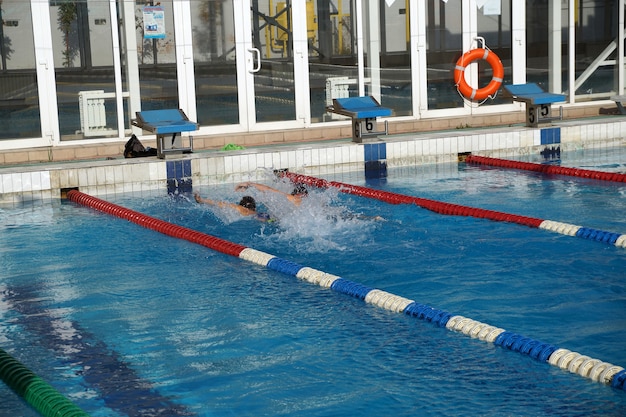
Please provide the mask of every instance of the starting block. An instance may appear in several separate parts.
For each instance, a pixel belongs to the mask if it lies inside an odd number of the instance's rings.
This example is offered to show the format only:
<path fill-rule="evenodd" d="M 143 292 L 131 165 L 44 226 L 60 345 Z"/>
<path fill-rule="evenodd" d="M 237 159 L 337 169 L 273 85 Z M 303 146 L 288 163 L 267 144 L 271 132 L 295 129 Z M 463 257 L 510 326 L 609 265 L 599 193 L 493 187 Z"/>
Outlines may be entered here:
<path fill-rule="evenodd" d="M 163 159 L 168 155 L 174 155 L 193 152 L 193 138 L 189 135 L 189 147 L 183 147 L 181 132 L 185 132 L 198 130 L 198 124 L 189 120 L 185 114 L 181 109 L 164 109 L 162 110 L 153 110 L 136 112 L 137 118 L 131 121 L 132 125 L 153 133 L 157 134 L 157 157 Z M 166 135 L 172 135 L 171 138 L 166 140 Z"/>
<path fill-rule="evenodd" d="M 375 131 L 377 117 L 392 116 L 392 110 L 381 106 L 373 96 L 364 96 L 362 97 L 357 97 L 339 98 L 333 99 L 333 104 L 325 109 L 329 112 L 350 117 L 353 123 L 352 140 L 357 143 L 362 143 L 364 139 L 388 134 L 388 124 L 385 120 L 385 127 L 384 131 Z"/>
<path fill-rule="evenodd" d="M 562 119 L 562 107 L 559 107 L 559 117 L 552 117 L 551 112 L 551 104 L 556 103 L 563 102 L 567 99 L 565 95 L 545 92 L 540 86 L 535 83 L 528 83 L 526 84 L 519 84 L 505 85 L 504 88 L 507 93 L 514 99 L 512 100 L 526 103 L 526 126 L 531 127 L 538 127 L 539 123 L 545 123 Z"/>
<path fill-rule="evenodd" d="M 626 100 L 626 95 L 615 95 L 617 96 L 612 96 L 610 99 L 614 101 L 616 103 L 617 107 L 618 110 L 621 115 L 625 115 L 626 113 L 626 108 L 624 108 L 623 104 Z"/>

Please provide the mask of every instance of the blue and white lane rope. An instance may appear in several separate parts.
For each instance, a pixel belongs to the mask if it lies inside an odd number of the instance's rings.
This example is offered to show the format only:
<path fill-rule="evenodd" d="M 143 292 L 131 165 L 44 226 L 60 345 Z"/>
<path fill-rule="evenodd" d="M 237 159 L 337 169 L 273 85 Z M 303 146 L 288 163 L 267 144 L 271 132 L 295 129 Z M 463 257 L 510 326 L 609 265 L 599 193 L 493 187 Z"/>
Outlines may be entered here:
<path fill-rule="evenodd" d="M 626 248 L 626 234 L 620 234 L 576 225 L 549 220 L 544 220 L 538 227 L 538 228 L 570 236 L 578 237 L 614 245 L 618 247 Z"/>
<path fill-rule="evenodd" d="M 257 264 L 354 297 L 388 310 L 405 314 L 422 319 L 435 324 L 518 352 L 593 380 L 626 391 L 626 369 L 565 349 L 559 349 L 552 345 L 528 338 L 518 334 L 460 316 L 451 314 L 381 290 L 375 289 L 344 279 L 340 277 L 294 263 L 257 250 L 158 219 L 88 195 L 72 189 L 67 195 L 68 199 L 77 203 L 123 219 L 169 236 L 185 240 Z"/>
<path fill-rule="evenodd" d="M 546 362 L 552 365 L 600 383 L 626 391 L 626 371 L 623 367 L 614 365 L 582 354 L 558 347 L 458 315 L 452 314 L 381 290 L 368 287 L 322 271 L 300 265 L 251 248 L 246 248 L 239 253 L 239 258 L 306 281 L 359 299 L 384 309 L 418 318 L 477 339 L 526 355 L 541 362 Z"/>

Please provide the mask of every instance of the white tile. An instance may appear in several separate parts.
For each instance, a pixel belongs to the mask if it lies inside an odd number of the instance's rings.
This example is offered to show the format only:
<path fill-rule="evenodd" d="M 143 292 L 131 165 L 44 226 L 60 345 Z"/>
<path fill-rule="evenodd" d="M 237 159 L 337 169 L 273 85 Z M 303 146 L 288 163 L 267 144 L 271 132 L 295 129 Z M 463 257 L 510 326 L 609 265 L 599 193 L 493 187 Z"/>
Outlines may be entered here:
<path fill-rule="evenodd" d="M 115 171 L 117 167 L 115 166 L 106 166 L 108 167 L 104 167 L 105 175 L 105 184 L 115 184 Z"/>
<path fill-rule="evenodd" d="M 478 135 L 473 135 L 469 137 L 471 138 L 471 143 L 470 152 L 477 152 L 480 150 L 479 139 Z"/>
<path fill-rule="evenodd" d="M 310 164 L 313 166 L 319 166 L 320 164 L 320 152 L 319 148 L 315 148 L 311 150 L 311 160 Z"/>
<path fill-rule="evenodd" d="M 69 171 L 71 171 L 67 169 L 57 170 L 58 174 L 59 184 L 60 188 L 69 188 Z"/>
<path fill-rule="evenodd" d="M 282 156 L 280 152 L 272 152 L 271 157 L 272 155 L 272 161 L 271 165 L 272 169 L 283 169 L 288 167 L 284 166 L 283 167 Z"/>
<path fill-rule="evenodd" d="M 106 176 L 105 167 L 95 167 L 94 171 L 95 171 L 96 182 L 95 184 L 99 186 L 102 186 L 106 184 Z"/>
<path fill-rule="evenodd" d="M 234 155 L 227 158 L 231 161 L 231 168 L 230 173 L 238 173 L 245 172 L 248 170 L 243 166 L 242 165 L 242 160 L 240 156 L 238 155 Z"/>
<path fill-rule="evenodd" d="M 407 156 L 411 158 L 415 158 L 419 151 L 420 155 L 421 153 L 421 141 L 419 140 L 413 140 L 415 141 L 410 141 L 406 142 L 407 148 L 406 152 L 405 157 Z"/>
<path fill-rule="evenodd" d="M 458 153 L 458 137 L 451 137 L 453 138 L 449 138 L 449 151 L 450 153 L 455 155 L 455 158 Z"/>
<path fill-rule="evenodd" d="M 342 147 L 335 147 L 334 152 L 334 159 L 333 163 L 336 164 L 341 164 L 348 161 L 344 161 L 344 156 Z"/>
<path fill-rule="evenodd" d="M 121 171 L 120 169 L 123 184 L 124 183 L 128 183 L 132 182 L 132 176 L 131 168 L 129 164 L 125 164 L 121 166 Z"/>
<path fill-rule="evenodd" d="M 149 165 L 151 171 L 150 177 L 148 177 L 152 180 L 155 179 L 158 181 L 163 181 L 167 180 L 167 167 L 166 163 L 153 163 Z M 155 173 L 154 177 L 153 173 Z"/>
<path fill-rule="evenodd" d="M 302 153 L 302 167 L 309 166 L 312 164 L 312 150 L 310 149 L 304 149 Z"/>
<path fill-rule="evenodd" d="M 134 190 L 134 184 L 131 182 L 124 182 L 122 185 L 122 192 L 125 193 L 132 193 Z"/>
<path fill-rule="evenodd" d="M 42 189 L 41 172 L 30 172 L 30 177 L 31 189 L 34 191 L 41 191 Z"/>
<path fill-rule="evenodd" d="M 79 169 L 78 171 L 77 169 L 78 177 L 78 186 L 81 187 L 87 186 L 89 181 L 88 176 L 88 171 L 84 169 Z"/>
<path fill-rule="evenodd" d="M 495 142 L 494 135 L 494 134 L 489 133 L 484 135 L 485 139 L 485 149 L 493 149 L 499 147 Z"/>
<path fill-rule="evenodd" d="M 350 159 L 350 161 L 354 163 L 361 164 L 361 166 L 364 162 L 364 152 L 363 147 L 355 146 L 351 146 L 350 149 L 351 154 Z"/>
<path fill-rule="evenodd" d="M 11 180 L 13 189 L 12 191 L 14 192 L 18 192 L 29 191 L 24 189 L 24 186 L 22 180 L 22 173 L 15 173 L 11 174 Z"/>
<path fill-rule="evenodd" d="M 479 134 L 478 137 L 478 142 L 479 150 L 483 151 L 487 149 L 486 139 L 486 135 L 484 134 Z"/>
<path fill-rule="evenodd" d="M 6 174 L 0 174 L 0 196 L 5 193 L 4 189 L 4 185 L 5 177 Z"/>
<path fill-rule="evenodd" d="M 287 159 L 287 168 L 292 169 L 296 169 L 297 167 L 296 151 L 288 151 L 286 155 Z"/>

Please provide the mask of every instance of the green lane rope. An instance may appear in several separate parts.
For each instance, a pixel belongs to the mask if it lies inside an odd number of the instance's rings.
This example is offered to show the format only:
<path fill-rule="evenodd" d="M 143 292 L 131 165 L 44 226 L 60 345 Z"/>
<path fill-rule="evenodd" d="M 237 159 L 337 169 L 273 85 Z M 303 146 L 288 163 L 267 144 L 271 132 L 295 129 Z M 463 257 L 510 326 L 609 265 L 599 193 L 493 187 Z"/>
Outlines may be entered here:
<path fill-rule="evenodd" d="M 61 394 L 46 382 L 28 369 L 5 351 L 0 348 L 0 378 L 17 394 L 26 400 L 26 402 L 39 412 L 45 417 L 88 417 L 88 414 L 83 411 L 72 402 Z"/>

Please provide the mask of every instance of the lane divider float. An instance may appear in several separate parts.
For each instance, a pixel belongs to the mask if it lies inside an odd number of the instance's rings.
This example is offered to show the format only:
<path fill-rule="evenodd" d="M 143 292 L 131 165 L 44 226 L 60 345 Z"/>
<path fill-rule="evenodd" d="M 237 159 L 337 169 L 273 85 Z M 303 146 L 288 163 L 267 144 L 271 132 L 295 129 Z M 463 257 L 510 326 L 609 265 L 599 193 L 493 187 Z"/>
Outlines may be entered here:
<path fill-rule="evenodd" d="M 525 216 L 443 202 L 434 200 L 404 195 L 387 191 L 372 189 L 365 187 L 326 180 L 285 171 L 279 174 L 288 178 L 293 182 L 304 184 L 320 188 L 327 188 L 334 187 L 345 193 L 378 200 L 392 204 L 412 204 L 440 214 L 482 218 L 494 221 L 514 223 L 530 227 L 551 231 L 556 233 L 583 238 L 626 248 L 626 234 L 621 234 L 550 220 L 546 220 Z"/>
<path fill-rule="evenodd" d="M 21 397 L 44 417 L 88 417 L 88 414 L 81 409 L 71 401 L 42 379 L 36 375 L 4 350 L 0 348 L 0 378 L 17 394 Z"/>
<path fill-rule="evenodd" d="M 270 254 L 240 245 L 181 226 L 166 222 L 74 190 L 67 193 L 67 198 L 76 203 L 126 220 L 169 236 L 187 240 L 210 248 L 218 252 L 233 256 L 332 290 L 361 300 L 387 310 L 415 317 L 433 324 L 522 354 L 598 382 L 626 391 L 626 372 L 624 368 L 536 340 L 493 326 L 442 310 L 434 308 L 382 290 L 373 288 L 321 271 L 279 258 Z"/>
<path fill-rule="evenodd" d="M 543 164 L 509 160 L 473 155 L 469 155 L 465 158 L 465 162 L 469 164 L 490 166 L 504 168 L 523 170 L 548 174 L 570 176 L 605 181 L 626 182 L 626 174 L 620 173 L 605 172 L 571 167 L 564 167 L 555 165 Z"/>

